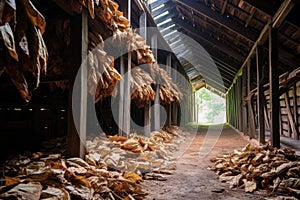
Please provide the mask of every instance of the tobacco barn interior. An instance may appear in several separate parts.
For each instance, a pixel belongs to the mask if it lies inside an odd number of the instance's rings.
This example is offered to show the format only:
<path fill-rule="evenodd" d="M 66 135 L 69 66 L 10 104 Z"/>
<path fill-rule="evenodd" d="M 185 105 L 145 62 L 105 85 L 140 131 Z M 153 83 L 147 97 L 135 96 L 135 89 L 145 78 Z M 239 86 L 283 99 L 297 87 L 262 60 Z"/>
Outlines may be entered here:
<path fill-rule="evenodd" d="M 0 0 L 0 199 L 94 199 L 126 200 L 141 199 L 247 199 L 300 199 L 300 23 L 299 19 L 300 7 L 299 0 L 117 0 Z"/>

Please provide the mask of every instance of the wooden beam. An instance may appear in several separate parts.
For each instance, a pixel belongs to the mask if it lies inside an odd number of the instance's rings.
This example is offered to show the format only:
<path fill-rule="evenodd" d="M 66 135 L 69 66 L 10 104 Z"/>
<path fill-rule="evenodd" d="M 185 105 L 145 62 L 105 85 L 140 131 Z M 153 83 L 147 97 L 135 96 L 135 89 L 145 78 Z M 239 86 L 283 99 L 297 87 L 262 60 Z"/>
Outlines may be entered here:
<path fill-rule="evenodd" d="M 146 137 L 150 137 L 151 127 L 151 102 L 148 102 L 144 107 L 144 134 Z"/>
<path fill-rule="evenodd" d="M 132 57 L 131 52 L 128 52 L 127 63 L 126 67 L 125 65 L 124 73 L 126 73 L 126 74 L 124 82 L 124 105 L 123 110 L 124 114 L 123 123 L 123 131 L 127 137 L 130 133 L 131 112 L 131 92 L 130 88 L 131 82 L 131 69 Z M 131 18 L 131 0 L 128 0 L 127 2 L 127 6 L 125 9 L 126 12 L 127 10 L 127 17 L 130 22 Z"/>
<path fill-rule="evenodd" d="M 278 47 L 277 34 L 277 30 L 272 28 L 270 24 L 269 31 L 269 71 L 270 93 L 270 97 L 271 119 L 271 142 L 274 147 L 280 148 L 280 144 L 279 121 L 279 111 L 280 107 L 279 100 L 279 85 L 278 64 Z"/>
<path fill-rule="evenodd" d="M 266 0 L 262 1 L 252 0 L 243 0 L 245 1 L 251 5 L 255 7 L 259 10 L 270 16 L 275 16 L 276 9 L 280 7 L 280 2 L 282 2 L 283 1 Z M 295 26 L 300 27 L 300 25 L 299 21 L 296 16 L 298 15 L 299 7 L 299 0 L 293 0 L 293 4 L 294 3 L 298 4 L 298 5 L 286 18 L 287 22 L 294 25 Z"/>
<path fill-rule="evenodd" d="M 85 154 L 86 128 L 87 102 L 87 70 L 85 65 L 81 66 L 82 61 L 86 58 L 87 54 L 88 46 L 88 15 L 87 10 L 84 9 L 82 14 L 73 16 L 71 19 L 71 41 L 70 48 L 76 51 L 72 51 L 72 61 L 74 69 L 73 70 L 73 77 L 71 81 L 71 88 L 69 92 L 68 119 L 67 147 L 67 155 L 71 157 L 75 156 L 83 158 Z M 73 87 L 75 83 L 75 79 L 78 68 L 79 77 L 79 81 L 77 78 L 78 88 L 79 91 L 73 91 Z M 76 105 L 76 111 L 72 110 Z"/>
<path fill-rule="evenodd" d="M 119 108 L 118 125 L 119 126 L 118 133 L 119 135 L 123 135 L 123 131 L 124 117 L 124 79 L 121 79 L 119 83 Z M 123 54 L 120 58 L 120 73 L 123 78 L 124 76 L 124 67 L 125 69 L 124 62 L 124 57 Z"/>
<path fill-rule="evenodd" d="M 253 95 L 249 95 L 251 91 L 251 84 L 252 80 L 251 71 L 251 63 L 249 60 L 247 67 L 247 81 L 248 97 L 247 101 L 248 109 L 248 119 L 249 127 L 248 134 L 251 139 L 254 138 L 255 138 L 255 119 L 254 114 L 252 101 L 253 97 Z"/>
<path fill-rule="evenodd" d="M 229 0 L 225 0 L 222 6 L 221 14 L 224 15 L 225 12 L 227 7 L 228 1 Z"/>
<path fill-rule="evenodd" d="M 254 43 L 247 57 L 243 63 L 238 73 L 236 74 L 238 74 L 241 72 L 243 68 L 247 66 L 248 61 L 251 60 L 256 51 L 257 46 L 259 45 L 263 45 L 266 40 L 267 40 L 268 36 L 269 24 L 271 23 L 272 28 L 276 28 L 280 26 L 283 21 L 292 8 L 293 8 L 294 4 L 292 1 L 293 0 L 285 0 L 275 14 L 270 23 L 266 24 L 259 35 L 257 39 Z M 238 75 L 236 75 L 235 79 L 237 79 Z"/>
<path fill-rule="evenodd" d="M 256 54 L 256 58 L 257 78 L 257 89 L 258 93 L 257 104 L 258 112 L 257 110 L 258 116 L 258 132 L 259 140 L 260 144 L 265 144 L 265 127 L 264 108 L 264 103 L 265 105 L 264 99 L 263 80 L 264 82 L 263 66 L 264 62 L 263 57 L 264 57 L 263 52 L 263 48 L 262 46 L 258 46 L 257 49 Z"/>
<path fill-rule="evenodd" d="M 244 59 L 239 52 L 236 52 L 232 47 L 225 44 L 220 41 L 201 32 L 201 30 L 196 29 L 196 28 L 189 24 L 184 20 L 180 19 L 174 19 L 173 21 L 180 27 L 184 29 L 186 31 L 191 35 L 193 35 L 193 38 L 198 38 L 196 39 L 201 45 L 203 42 L 203 41 L 211 46 L 211 48 L 215 48 L 227 55 L 231 56 L 232 57 L 236 60 L 240 62 Z"/>
<path fill-rule="evenodd" d="M 247 28 L 251 21 L 255 13 L 256 12 L 255 7 L 252 7 L 250 11 L 250 14 L 245 23 L 245 28 Z"/>
<path fill-rule="evenodd" d="M 140 16 L 139 21 L 139 34 L 144 38 L 142 39 L 147 40 L 147 15 L 144 11 Z"/>
<path fill-rule="evenodd" d="M 130 90 L 131 70 L 131 63 L 132 61 L 130 52 L 128 52 L 128 56 L 126 70 L 125 69 L 126 75 L 124 89 L 124 109 L 123 130 L 127 137 L 130 133 L 130 129 L 131 113 L 131 94 Z"/>
<path fill-rule="evenodd" d="M 237 22 L 232 19 L 228 18 L 225 16 L 221 15 L 221 13 L 216 12 L 211 9 L 203 4 L 190 0 L 177 0 L 178 3 L 187 7 L 193 10 L 199 14 L 203 16 L 205 16 L 216 23 L 243 37 L 248 40 L 253 41 L 255 41 L 257 37 L 257 34 L 251 31 L 250 31 L 244 27 L 240 27 L 242 26 Z"/>
<path fill-rule="evenodd" d="M 298 106 L 297 99 L 297 88 L 296 83 L 293 87 L 293 113 L 295 125 L 297 133 L 297 135 L 294 135 L 294 139 L 297 139 L 298 141 L 299 137 L 299 130 L 298 115 L 297 104 Z"/>
<path fill-rule="evenodd" d="M 169 53 L 166 59 L 166 62 L 167 70 L 166 70 L 169 77 L 171 77 L 172 60 L 172 55 L 173 54 Z M 172 113 L 171 104 L 168 104 L 166 109 L 167 111 L 167 119 L 166 126 L 171 126 L 172 122 L 171 117 L 172 119 Z"/>
<path fill-rule="evenodd" d="M 243 107 L 242 109 L 243 115 L 242 113 L 243 117 L 242 115 L 243 124 L 242 127 L 243 125 L 242 132 L 245 134 L 247 134 L 248 130 L 247 132 L 247 112 L 246 101 L 245 99 L 247 95 L 247 70 L 245 69 L 243 69 L 242 80 L 242 101 L 243 99 L 242 103 Z"/>
<path fill-rule="evenodd" d="M 237 99 L 238 105 L 238 116 L 240 117 L 237 117 L 238 123 L 239 132 L 240 131 L 244 130 L 243 129 L 243 103 L 242 88 L 243 90 L 242 85 L 242 77 L 239 77 L 238 81 L 237 85 L 238 83 L 237 91 L 238 89 L 238 96 L 237 94 L 238 101 Z"/>

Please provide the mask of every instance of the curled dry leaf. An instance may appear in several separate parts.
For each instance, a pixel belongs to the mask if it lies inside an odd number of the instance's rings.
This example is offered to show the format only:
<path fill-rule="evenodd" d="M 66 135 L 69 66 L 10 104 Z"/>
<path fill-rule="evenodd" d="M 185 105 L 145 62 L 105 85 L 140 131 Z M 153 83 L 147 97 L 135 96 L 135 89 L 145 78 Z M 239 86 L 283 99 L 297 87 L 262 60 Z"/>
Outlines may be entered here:
<path fill-rule="evenodd" d="M 230 184 L 230 186 L 237 187 L 241 186 L 244 187 L 246 192 L 252 192 L 260 188 L 265 189 L 274 193 L 283 193 L 283 191 L 290 191 L 284 194 L 297 196 L 297 190 L 299 190 L 299 183 L 300 181 L 299 176 L 300 166 L 298 161 L 299 157 L 296 156 L 294 151 L 286 148 L 280 149 L 273 148 L 271 145 L 267 145 L 259 147 L 255 147 L 248 143 L 241 151 L 235 150 L 232 153 L 214 158 L 211 158 L 211 162 L 215 162 L 213 166 L 209 167 L 209 169 L 215 171 L 219 175 L 219 179 Z M 243 179 L 244 184 L 241 183 L 240 179 Z"/>

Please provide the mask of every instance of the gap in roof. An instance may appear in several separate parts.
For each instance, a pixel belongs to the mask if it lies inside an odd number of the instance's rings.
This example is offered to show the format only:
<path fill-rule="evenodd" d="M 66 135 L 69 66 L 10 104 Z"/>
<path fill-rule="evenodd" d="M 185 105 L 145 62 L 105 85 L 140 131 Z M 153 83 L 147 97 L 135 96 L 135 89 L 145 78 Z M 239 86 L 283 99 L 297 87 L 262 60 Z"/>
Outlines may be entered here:
<path fill-rule="evenodd" d="M 159 9 L 164 7 L 165 5 L 166 4 L 162 4 L 157 7 L 153 9 L 151 9 L 151 12 L 153 12 Z"/>
<path fill-rule="evenodd" d="M 158 20 L 157 19 L 166 15 L 169 14 L 169 11 L 166 11 L 162 13 L 153 18 L 154 20 Z"/>
<path fill-rule="evenodd" d="M 158 26 L 158 27 L 163 25 L 164 24 L 168 23 L 169 22 L 173 20 L 170 18 L 168 18 L 168 19 L 156 25 Z"/>
<path fill-rule="evenodd" d="M 161 30 L 161 33 L 163 33 L 163 32 L 172 28 L 175 27 L 175 24 L 173 24 Z"/>
<path fill-rule="evenodd" d="M 177 32 L 177 30 L 175 30 L 163 36 L 166 37 L 172 34 Z"/>
<path fill-rule="evenodd" d="M 148 0 L 149 4 L 151 4 L 159 0 Z"/>

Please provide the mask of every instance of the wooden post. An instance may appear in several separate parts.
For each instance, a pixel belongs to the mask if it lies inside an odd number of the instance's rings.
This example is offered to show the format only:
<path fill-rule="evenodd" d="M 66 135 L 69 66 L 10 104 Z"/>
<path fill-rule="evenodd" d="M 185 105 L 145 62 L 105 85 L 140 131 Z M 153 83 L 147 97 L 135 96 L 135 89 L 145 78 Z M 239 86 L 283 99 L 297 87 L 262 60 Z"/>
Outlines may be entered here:
<path fill-rule="evenodd" d="M 150 137 L 151 127 L 151 102 L 148 102 L 144 107 L 144 134 L 146 137 Z M 139 24 L 139 31 L 141 36 L 146 40 L 147 40 L 147 33 L 146 29 L 147 25 L 147 17 L 146 12 L 144 12 L 140 15 Z"/>
<path fill-rule="evenodd" d="M 87 10 L 83 8 L 82 14 L 72 17 L 71 22 L 71 45 L 70 49 L 75 50 L 72 53 L 73 72 L 73 76 L 71 81 L 71 85 L 69 93 L 68 118 L 67 148 L 67 155 L 70 157 L 74 157 L 74 156 L 83 158 L 85 154 L 86 129 L 87 101 L 87 71 L 86 64 L 81 66 L 82 61 L 86 58 L 88 49 L 88 17 Z M 78 72 L 80 77 L 79 84 L 79 93 L 77 90 L 73 97 L 73 86 L 75 82 L 76 73 L 79 68 Z M 78 109 L 76 113 L 72 113 L 72 105 L 76 105 Z M 76 130 L 75 121 L 78 123 L 77 129 Z"/>
<path fill-rule="evenodd" d="M 132 63 L 131 56 L 131 52 L 128 52 L 127 64 L 124 69 L 124 73 L 126 73 L 126 74 L 124 82 L 124 102 L 123 111 L 124 115 L 123 120 L 123 131 L 127 137 L 129 133 L 130 135 L 130 131 L 131 111 L 130 109 L 131 105 L 131 94 L 130 90 L 131 70 L 131 61 Z M 127 8 L 125 4 L 124 12 L 127 13 L 127 17 L 130 23 L 131 17 L 131 0 L 128 0 L 127 3 Z"/>
<path fill-rule="evenodd" d="M 123 135 L 123 131 L 124 117 L 124 79 L 121 79 L 119 83 L 120 83 L 119 94 L 119 108 L 118 125 L 119 126 L 118 133 L 119 135 Z M 123 54 L 120 58 L 120 73 L 123 78 L 124 76 L 124 58 Z"/>
<path fill-rule="evenodd" d="M 248 114 L 249 131 L 248 132 L 250 138 L 255 138 L 255 123 L 253 107 L 252 102 L 253 95 L 251 93 L 250 95 L 251 89 L 251 61 L 250 59 L 247 65 L 247 90 L 248 88 L 247 96 Z"/>
<path fill-rule="evenodd" d="M 172 61 L 172 56 L 170 53 L 167 57 L 166 63 L 167 69 L 167 73 L 169 77 L 171 77 L 171 73 Z M 168 104 L 166 109 L 167 111 L 167 115 L 166 126 L 169 126 L 167 127 L 171 126 L 171 117 L 172 113 L 171 104 Z"/>
<path fill-rule="evenodd" d="M 262 144 L 266 143 L 265 142 L 265 127 L 264 108 L 264 103 L 265 105 L 264 99 L 263 82 L 264 78 L 263 73 L 263 46 L 259 45 L 256 50 L 256 57 L 257 77 L 257 104 L 258 112 L 257 110 L 258 116 L 258 130 L 259 142 Z"/>
<path fill-rule="evenodd" d="M 247 95 L 247 79 L 246 72 L 247 74 L 246 68 L 243 69 L 242 82 L 242 96 L 243 112 L 243 118 L 242 116 L 243 122 L 243 126 L 242 131 L 245 135 L 248 131 L 247 130 L 247 110 L 246 103 L 245 99 Z"/>
<path fill-rule="evenodd" d="M 178 125 L 178 106 L 177 102 L 174 102 L 172 106 L 172 124 L 174 125 Z M 176 63 L 173 68 L 174 68 L 174 74 L 173 79 L 174 77 L 174 82 L 177 83 L 177 76 L 178 70 L 177 72 L 178 67 Z"/>
<path fill-rule="evenodd" d="M 131 71 L 131 54 L 132 53 L 128 52 L 128 60 L 126 68 L 127 68 L 126 71 L 124 90 L 124 113 L 123 126 L 124 128 L 123 130 L 125 133 L 127 137 L 129 133 L 130 135 L 130 131 L 131 111 L 130 106 L 131 108 L 131 94 L 130 89 Z"/>
<path fill-rule="evenodd" d="M 156 94 L 154 102 L 154 129 L 155 131 L 159 131 L 160 129 L 160 98 L 159 83 L 157 79 L 156 81 L 156 86 L 155 90 Z M 154 56 L 156 60 L 158 59 L 157 50 L 157 36 L 155 33 L 151 38 L 151 45 Z"/>
<path fill-rule="evenodd" d="M 280 144 L 279 123 L 279 111 L 280 107 L 279 102 L 279 86 L 278 65 L 278 54 L 277 33 L 277 29 L 272 29 L 272 27 L 270 23 L 269 32 L 269 71 L 270 93 L 270 97 L 271 119 L 271 142 L 274 147 L 280 148 Z"/>
<path fill-rule="evenodd" d="M 238 90 L 238 101 L 237 99 L 238 105 L 238 116 L 240 117 L 236 117 L 238 121 L 238 127 L 239 131 L 242 131 L 243 129 L 243 101 L 242 88 L 243 90 L 242 85 L 242 77 L 239 77 L 238 80 L 238 84 L 237 82 L 238 86 L 237 88 Z"/>
<path fill-rule="evenodd" d="M 297 135 L 293 136 L 295 137 L 293 138 L 298 140 L 299 138 L 298 119 L 297 104 L 297 90 L 296 83 L 293 87 L 293 113 L 295 124 L 296 129 L 297 133 Z"/>
<path fill-rule="evenodd" d="M 144 108 L 144 134 L 146 137 L 150 137 L 151 127 L 151 112 L 150 107 L 151 102 L 150 102 L 146 104 Z"/>

